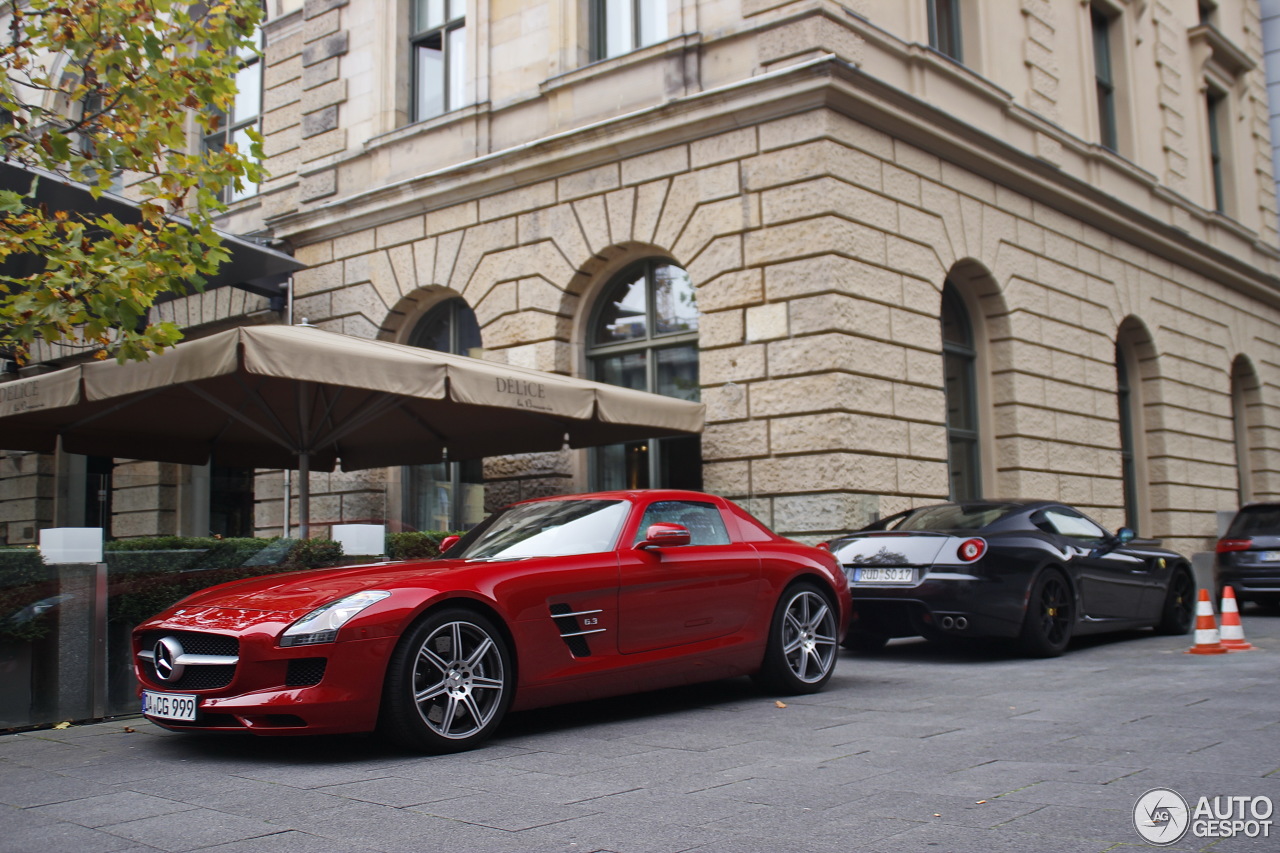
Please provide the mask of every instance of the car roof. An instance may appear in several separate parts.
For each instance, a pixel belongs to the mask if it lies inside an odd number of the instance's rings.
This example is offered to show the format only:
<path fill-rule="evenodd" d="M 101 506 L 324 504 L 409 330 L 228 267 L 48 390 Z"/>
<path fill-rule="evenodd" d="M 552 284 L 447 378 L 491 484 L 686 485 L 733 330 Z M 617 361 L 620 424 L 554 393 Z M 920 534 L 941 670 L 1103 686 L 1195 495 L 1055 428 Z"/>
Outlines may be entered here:
<path fill-rule="evenodd" d="M 633 502 L 639 500 L 677 500 L 701 502 L 725 503 L 726 499 L 708 493 L 689 490 L 671 489 L 632 489 L 536 497 L 517 502 L 524 503 L 564 500 L 584 500 L 588 499 L 607 500 L 625 500 Z"/>

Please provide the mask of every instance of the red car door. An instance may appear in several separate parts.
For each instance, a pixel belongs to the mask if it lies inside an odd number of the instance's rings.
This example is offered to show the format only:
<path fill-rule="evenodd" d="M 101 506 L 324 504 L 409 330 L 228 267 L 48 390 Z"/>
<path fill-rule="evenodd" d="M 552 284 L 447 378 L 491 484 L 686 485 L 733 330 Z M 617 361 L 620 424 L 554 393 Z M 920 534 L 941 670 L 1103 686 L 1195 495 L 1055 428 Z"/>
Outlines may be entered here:
<path fill-rule="evenodd" d="M 753 546 L 732 540 L 725 518 L 718 504 L 679 500 L 659 500 L 648 505 L 629 547 L 620 548 L 619 571 L 618 648 L 624 655 L 686 645 L 729 635 L 741 629 L 756 607 L 760 590 L 760 560 Z M 679 523 L 691 532 L 690 545 L 636 549 L 633 544 L 643 540 L 649 525 L 659 522 Z"/>

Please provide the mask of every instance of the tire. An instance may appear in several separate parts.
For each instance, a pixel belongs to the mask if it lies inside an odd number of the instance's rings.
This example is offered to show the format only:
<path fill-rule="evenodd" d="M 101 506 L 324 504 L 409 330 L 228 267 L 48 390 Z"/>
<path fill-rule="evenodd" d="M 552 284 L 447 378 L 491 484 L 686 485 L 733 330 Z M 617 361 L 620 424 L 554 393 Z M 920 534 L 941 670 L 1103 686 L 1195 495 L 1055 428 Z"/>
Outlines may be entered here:
<path fill-rule="evenodd" d="M 1059 656 L 1065 651 L 1071 639 L 1075 616 L 1073 598 L 1065 577 L 1060 571 L 1050 569 L 1041 572 L 1033 584 L 1018 642 L 1021 649 L 1027 656 L 1044 658 Z"/>
<path fill-rule="evenodd" d="M 845 648 L 855 652 L 868 653 L 874 653 L 882 650 L 889 640 L 888 636 L 881 634 L 850 631 L 841 645 Z"/>
<path fill-rule="evenodd" d="M 436 754 L 464 751 L 480 745 L 497 729 L 510 705 L 514 688 L 513 670 L 506 640 L 490 619 L 476 612 L 461 608 L 450 608 L 428 614 L 403 635 L 392 655 L 384 687 L 379 728 L 389 739 L 404 747 Z"/>
<path fill-rule="evenodd" d="M 760 671 L 754 677 L 758 684 L 772 692 L 794 695 L 813 693 L 822 689 L 831 677 L 838 657 L 838 620 L 829 595 L 814 584 L 802 581 L 787 588 L 776 605 L 769 629 L 768 643 Z"/>
<path fill-rule="evenodd" d="M 1184 635 L 1190 632 L 1194 622 L 1196 599 L 1195 584 L 1190 574 L 1185 569 L 1177 569 L 1172 575 L 1162 608 L 1160 620 L 1155 627 L 1157 633 L 1170 636 Z"/>

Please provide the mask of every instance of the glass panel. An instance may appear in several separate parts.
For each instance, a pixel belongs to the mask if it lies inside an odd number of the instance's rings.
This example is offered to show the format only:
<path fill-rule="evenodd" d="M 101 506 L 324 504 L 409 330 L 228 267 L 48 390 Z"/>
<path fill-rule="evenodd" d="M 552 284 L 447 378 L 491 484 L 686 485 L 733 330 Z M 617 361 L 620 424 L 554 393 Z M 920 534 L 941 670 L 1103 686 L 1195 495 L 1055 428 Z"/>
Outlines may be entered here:
<path fill-rule="evenodd" d="M 251 64 L 243 67 L 237 74 L 236 79 L 237 93 L 235 97 L 233 109 L 233 123 L 239 124 L 260 114 L 261 110 L 262 78 L 262 63 L 256 61 Z"/>
<path fill-rule="evenodd" d="M 469 90 L 470 90 L 466 59 L 466 27 L 458 27 L 448 32 L 448 48 L 449 94 L 446 109 L 453 110 L 470 103 Z"/>
<path fill-rule="evenodd" d="M 647 372 L 646 370 L 648 351 L 635 352 L 598 358 L 594 363 L 596 381 L 637 390 L 648 390 Z M 696 375 L 694 380 L 696 385 Z"/>
<path fill-rule="evenodd" d="M 444 60 L 440 33 L 436 33 L 416 46 L 417 80 L 417 108 L 416 119 L 421 120 L 442 114 L 445 110 L 444 97 Z"/>
<path fill-rule="evenodd" d="M 655 391 L 659 394 L 697 402 L 700 398 L 700 392 L 698 370 L 698 355 L 696 346 L 686 346 L 655 350 L 657 375 Z"/>
<path fill-rule="evenodd" d="M 453 503 L 453 491 L 447 462 L 426 465 L 406 466 L 408 485 L 406 492 L 407 503 L 405 519 L 411 528 L 421 531 L 441 531 L 455 529 L 452 523 Z"/>
<path fill-rule="evenodd" d="M 632 0 L 605 0 L 605 57 L 615 57 L 631 51 L 634 46 L 634 36 Z"/>
<path fill-rule="evenodd" d="M 963 303 L 948 283 L 944 288 L 941 307 L 942 339 L 945 343 L 951 343 L 971 348 L 973 344 L 972 333 L 966 310 Z"/>
<path fill-rule="evenodd" d="M 638 43 L 642 46 L 652 44 L 665 40 L 668 34 L 667 19 L 667 0 L 638 0 L 640 17 L 640 39 Z"/>
<path fill-rule="evenodd" d="M 252 35 L 253 46 L 248 48 L 242 48 L 237 51 L 237 54 L 240 59 L 246 61 L 256 58 L 261 50 L 263 45 L 262 31 L 259 29 Z"/>
<path fill-rule="evenodd" d="M 449 20 L 452 21 L 465 16 L 466 8 L 466 0 L 450 0 L 449 7 Z"/>
<path fill-rule="evenodd" d="M 688 436 L 659 439 L 655 443 L 658 447 L 658 484 L 665 488 L 684 489 L 699 491 L 703 488 L 702 473 L 701 440 L 699 436 Z"/>
<path fill-rule="evenodd" d="M 248 136 L 245 128 L 241 128 L 233 133 L 232 140 L 242 154 L 247 154 L 251 151 L 252 141 Z M 256 184 L 245 181 L 241 190 L 233 187 L 230 192 L 230 196 L 233 201 L 250 197 L 257 194 L 260 187 Z"/>
<path fill-rule="evenodd" d="M 696 301 L 696 291 L 686 271 L 674 265 L 665 264 L 654 267 L 654 294 L 655 334 L 663 334 L 696 331 L 698 327 L 698 311 Z"/>
<path fill-rule="evenodd" d="M 641 271 L 633 280 L 621 284 L 614 288 L 597 322 L 594 338 L 596 345 L 646 338 L 648 334 L 647 323 L 647 285 L 645 275 Z"/>
<path fill-rule="evenodd" d="M 970 357 L 948 352 L 944 357 L 947 406 L 947 428 L 953 430 L 976 431 L 977 426 L 976 422 L 974 402 L 973 363 Z"/>
<path fill-rule="evenodd" d="M 441 26 L 445 21 L 445 0 L 417 0 L 415 5 L 414 32 L 418 33 Z"/>
<path fill-rule="evenodd" d="M 951 486 L 951 499 L 958 501 L 971 500 L 979 497 L 979 489 L 977 463 L 977 447 L 973 440 L 952 435 L 949 439 L 949 463 Z"/>

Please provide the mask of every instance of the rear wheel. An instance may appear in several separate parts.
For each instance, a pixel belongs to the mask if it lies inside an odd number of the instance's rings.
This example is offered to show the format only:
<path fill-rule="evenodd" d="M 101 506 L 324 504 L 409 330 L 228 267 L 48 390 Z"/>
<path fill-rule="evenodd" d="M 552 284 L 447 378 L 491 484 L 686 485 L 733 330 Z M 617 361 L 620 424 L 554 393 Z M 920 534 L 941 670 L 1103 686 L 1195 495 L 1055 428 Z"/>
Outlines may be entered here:
<path fill-rule="evenodd" d="M 1074 608 L 1070 589 L 1065 578 L 1060 572 L 1051 569 L 1042 572 L 1034 582 L 1029 599 L 1019 640 L 1020 647 L 1027 655 L 1035 657 L 1054 657 L 1062 654 L 1070 641 L 1074 624 Z"/>
<path fill-rule="evenodd" d="M 430 613 L 403 636 L 391 658 L 384 689 L 380 728 L 390 739 L 404 746 L 432 753 L 456 752 L 477 747 L 495 731 L 510 705 L 513 689 L 513 675 L 506 640 L 493 623 L 481 614 L 457 607 Z"/>
<path fill-rule="evenodd" d="M 1163 606 L 1160 622 L 1156 626 L 1156 632 L 1168 635 L 1184 635 L 1190 631 L 1194 620 L 1194 610 L 1196 598 L 1193 579 L 1189 573 L 1184 570 L 1176 570 L 1170 581 Z"/>
<path fill-rule="evenodd" d="M 761 686 L 771 691 L 792 694 L 812 693 L 821 690 L 831 677 L 838 655 L 838 626 L 836 613 L 827 595 L 813 583 L 801 582 L 790 586 L 778 601 L 770 627 L 767 647 L 762 666 L 754 678 Z"/>

